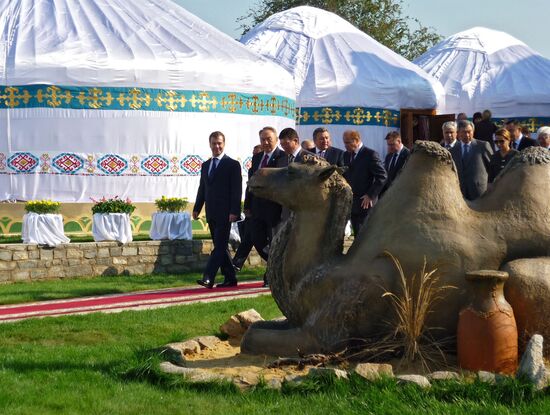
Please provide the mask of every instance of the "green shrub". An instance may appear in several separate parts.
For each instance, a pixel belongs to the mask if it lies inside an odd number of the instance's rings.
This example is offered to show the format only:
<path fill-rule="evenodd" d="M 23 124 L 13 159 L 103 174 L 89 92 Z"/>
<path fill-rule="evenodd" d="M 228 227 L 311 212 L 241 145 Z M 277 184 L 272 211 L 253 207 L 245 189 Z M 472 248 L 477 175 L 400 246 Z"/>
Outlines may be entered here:
<path fill-rule="evenodd" d="M 43 214 L 52 214 L 59 213 L 61 204 L 57 202 L 50 200 L 33 200 L 25 202 L 25 208 L 26 212 L 32 213 Z"/>
<path fill-rule="evenodd" d="M 113 198 L 108 199 L 104 197 L 97 201 L 93 199 L 91 200 L 95 203 L 92 209 L 93 214 L 100 213 L 121 213 L 132 214 L 136 207 L 132 204 L 131 200 L 127 198 L 126 200 L 120 199 L 117 195 Z"/>

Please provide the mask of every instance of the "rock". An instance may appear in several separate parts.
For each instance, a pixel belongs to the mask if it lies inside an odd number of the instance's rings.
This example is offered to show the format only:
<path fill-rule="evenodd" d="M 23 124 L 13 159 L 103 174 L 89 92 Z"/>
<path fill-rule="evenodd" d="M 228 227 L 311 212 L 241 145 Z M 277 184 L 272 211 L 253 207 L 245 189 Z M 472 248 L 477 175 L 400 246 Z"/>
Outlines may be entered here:
<path fill-rule="evenodd" d="M 370 381 L 374 381 L 379 379 L 384 376 L 387 377 L 394 377 L 392 366 L 389 364 L 362 363 L 361 363 L 355 367 L 354 372 L 360 376 Z"/>
<path fill-rule="evenodd" d="M 423 388 L 429 388 L 431 385 L 429 381 L 425 376 L 417 375 L 400 375 L 395 378 L 398 380 L 398 383 L 406 384 L 407 383 L 413 383 Z"/>
<path fill-rule="evenodd" d="M 221 333 L 225 334 L 231 338 L 239 338 L 243 335 L 246 330 L 241 324 L 239 320 L 236 315 L 233 315 L 222 325 L 219 328 Z"/>
<path fill-rule="evenodd" d="M 230 337 L 235 338 L 241 338 L 251 324 L 257 321 L 262 321 L 264 320 L 260 314 L 254 309 L 249 309 L 249 310 L 242 312 L 232 316 L 220 327 L 220 331 Z"/>
<path fill-rule="evenodd" d="M 248 389 L 252 387 L 257 385 L 259 383 L 259 379 L 257 375 L 249 373 L 245 373 L 243 374 L 242 374 L 237 377 L 233 378 L 232 383 L 240 389 L 242 390 L 244 389 Z"/>
<path fill-rule="evenodd" d="M 246 329 L 253 323 L 259 321 L 264 321 L 263 317 L 254 309 L 249 309 L 236 315 L 242 326 Z"/>
<path fill-rule="evenodd" d="M 516 374 L 516 378 L 522 378 L 527 380 L 535 385 L 537 389 L 541 389 L 545 387 L 548 381 L 543 356 L 543 336 L 536 334 L 530 340 L 522 357 Z"/>
<path fill-rule="evenodd" d="M 333 368 L 320 367 L 318 368 L 311 368 L 308 373 L 308 377 L 319 378 L 329 378 L 344 379 L 348 380 L 348 373 L 344 370 Z"/>
<path fill-rule="evenodd" d="M 460 379 L 460 375 L 456 372 L 452 371 L 436 371 L 428 375 L 429 380 L 435 381 L 442 380 L 458 380 Z"/>
<path fill-rule="evenodd" d="M 276 378 L 273 378 L 266 382 L 266 388 L 270 389 L 279 390 L 281 389 L 282 385 L 282 383 L 280 379 Z"/>
<path fill-rule="evenodd" d="M 217 344 L 221 342 L 221 341 L 218 337 L 214 336 L 203 336 L 192 339 L 195 341 L 200 345 L 201 349 L 206 349 L 213 350 L 216 346 Z"/>
<path fill-rule="evenodd" d="M 160 370 L 165 373 L 172 374 L 177 374 L 188 375 L 193 372 L 194 369 L 192 369 L 175 365 L 170 362 L 167 361 L 160 363 Z"/>
<path fill-rule="evenodd" d="M 493 373 L 485 371 L 478 371 L 477 374 L 478 380 L 485 383 L 494 384 L 496 383 L 496 375 Z"/>
<path fill-rule="evenodd" d="M 188 341 L 167 344 L 166 346 L 167 350 L 168 348 L 173 349 L 182 353 L 182 355 L 199 353 L 201 349 L 201 347 L 197 341 L 193 340 L 186 340 Z"/>
<path fill-rule="evenodd" d="M 300 375 L 290 374 L 292 375 L 286 375 L 284 378 L 284 382 L 287 383 L 298 384 L 302 383 L 305 379 L 305 377 Z"/>

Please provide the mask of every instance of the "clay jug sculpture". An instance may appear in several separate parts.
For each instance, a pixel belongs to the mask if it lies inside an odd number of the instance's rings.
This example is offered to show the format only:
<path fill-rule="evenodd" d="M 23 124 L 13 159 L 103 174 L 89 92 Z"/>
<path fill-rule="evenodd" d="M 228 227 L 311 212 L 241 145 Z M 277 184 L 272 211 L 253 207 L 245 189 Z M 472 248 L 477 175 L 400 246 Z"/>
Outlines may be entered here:
<path fill-rule="evenodd" d="M 508 278 L 508 273 L 500 271 L 488 270 L 481 270 L 467 273 L 466 280 L 470 282 L 472 300 L 460 313 L 457 334 L 457 349 L 459 366 L 465 369 L 475 371 L 483 370 L 496 373 L 513 374 L 517 368 L 518 360 L 518 337 L 516 324 L 512 308 L 504 297 L 503 290 L 504 283 Z"/>

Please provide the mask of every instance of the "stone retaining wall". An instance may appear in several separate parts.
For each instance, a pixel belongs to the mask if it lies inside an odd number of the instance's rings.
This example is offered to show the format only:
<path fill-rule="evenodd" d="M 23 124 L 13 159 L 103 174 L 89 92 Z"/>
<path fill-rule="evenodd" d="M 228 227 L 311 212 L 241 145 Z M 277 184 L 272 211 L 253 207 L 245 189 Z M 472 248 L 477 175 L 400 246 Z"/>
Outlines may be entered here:
<path fill-rule="evenodd" d="M 122 245 L 115 242 L 103 242 L 73 243 L 61 245 L 55 248 L 47 248 L 24 244 L 0 244 L 0 283 L 86 276 L 113 275 L 138 275 L 156 273 L 182 273 L 203 270 L 212 249 L 212 242 L 208 240 L 194 240 L 192 241 L 137 241 Z M 248 261 L 249 266 L 261 265 L 261 259 L 253 249 Z"/>

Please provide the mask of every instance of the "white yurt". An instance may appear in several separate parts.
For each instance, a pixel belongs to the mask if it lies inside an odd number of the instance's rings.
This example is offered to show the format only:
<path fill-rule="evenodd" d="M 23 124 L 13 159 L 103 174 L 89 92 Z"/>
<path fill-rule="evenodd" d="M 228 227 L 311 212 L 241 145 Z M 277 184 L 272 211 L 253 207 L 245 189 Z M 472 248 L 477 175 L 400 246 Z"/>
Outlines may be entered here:
<path fill-rule="evenodd" d="M 254 145 L 258 143 L 258 130 L 267 124 L 278 129 L 295 125 L 295 94 L 291 77 L 285 70 L 250 50 L 169 0 L 0 0 L 0 200 L 25 200 L 43 198 L 72 202 L 90 202 L 90 198 L 117 196 L 147 203 L 162 195 L 195 197 L 202 162 L 211 156 L 207 136 L 218 129 L 226 135 L 226 153 L 242 162 L 244 174 Z"/>
<path fill-rule="evenodd" d="M 550 122 L 550 60 L 542 56 L 522 42 L 506 33 L 481 27 L 476 27 L 451 36 L 439 43 L 417 59 L 415 63 L 441 82 L 445 90 L 446 96 L 444 107 L 440 107 L 440 112 L 453 113 L 465 112 L 471 118 L 474 112 L 490 109 L 496 118 L 516 118 L 539 124 Z"/>
<path fill-rule="evenodd" d="M 400 128 L 400 109 L 435 109 L 443 92 L 441 85 L 419 68 L 335 14 L 309 6 L 301 6 L 275 14 L 249 31 L 241 40 L 249 49 L 273 60 L 291 72 L 294 77 L 297 98 L 296 105 L 298 109 L 297 125 L 301 138 L 310 138 L 314 129 L 323 126 L 330 130 L 335 146 L 342 146 L 341 138 L 344 130 L 357 129 L 362 133 L 364 143 L 385 154 L 384 138 L 388 131 Z"/>

